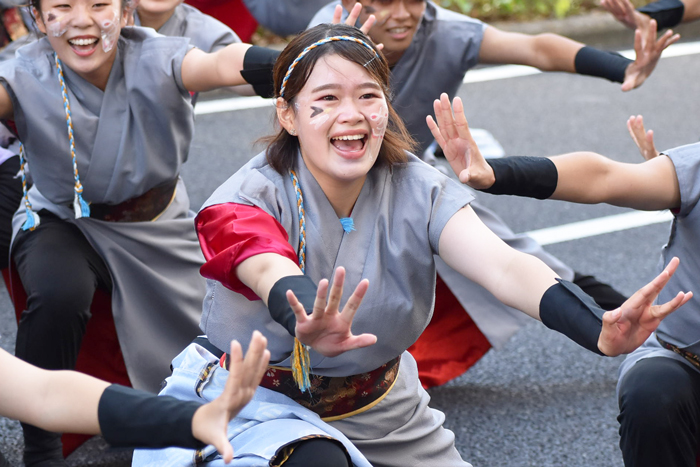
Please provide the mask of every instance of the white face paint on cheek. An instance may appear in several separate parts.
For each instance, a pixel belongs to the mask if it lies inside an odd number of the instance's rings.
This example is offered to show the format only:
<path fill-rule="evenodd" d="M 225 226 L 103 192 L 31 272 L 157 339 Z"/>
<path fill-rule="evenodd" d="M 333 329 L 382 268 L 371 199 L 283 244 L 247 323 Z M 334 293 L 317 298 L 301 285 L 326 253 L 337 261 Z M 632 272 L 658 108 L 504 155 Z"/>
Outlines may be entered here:
<path fill-rule="evenodd" d="M 110 20 L 104 20 L 99 22 L 103 51 L 106 53 L 111 51 L 116 44 L 121 30 L 119 11 L 115 8 L 113 12 L 113 18 Z"/>
<path fill-rule="evenodd" d="M 372 127 L 372 137 L 378 139 L 383 138 L 385 133 L 388 121 L 388 108 L 386 103 L 382 103 L 381 107 L 378 112 L 370 114 L 370 119 Z"/>
<path fill-rule="evenodd" d="M 67 15 L 62 15 L 57 12 L 53 10 L 48 11 L 43 13 L 43 19 L 48 33 L 54 37 L 59 37 L 63 35 L 67 32 L 70 19 Z"/>

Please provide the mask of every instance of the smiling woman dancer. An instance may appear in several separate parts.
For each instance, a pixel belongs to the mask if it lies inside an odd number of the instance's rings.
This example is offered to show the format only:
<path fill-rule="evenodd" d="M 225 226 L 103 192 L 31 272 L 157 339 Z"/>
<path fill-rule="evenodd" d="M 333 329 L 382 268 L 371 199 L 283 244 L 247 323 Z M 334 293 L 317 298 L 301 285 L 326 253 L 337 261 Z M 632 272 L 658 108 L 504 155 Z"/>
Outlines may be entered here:
<path fill-rule="evenodd" d="M 538 259 L 509 248 L 482 224 L 468 205 L 471 197 L 460 185 L 406 152 L 411 141 L 388 100 L 389 69 L 384 58 L 359 30 L 342 25 L 321 25 L 301 34 L 287 46 L 276 63 L 277 115 L 282 128 L 271 140 L 270 145 L 215 191 L 195 220 L 207 262 L 201 271 L 209 280 L 201 326 L 214 346 L 222 349 L 231 338 L 244 339 L 256 328 L 269 338 L 272 364 L 253 400 L 228 426 L 236 454 L 232 465 L 259 466 L 395 466 L 418 465 L 466 466 L 454 445 L 454 435 L 442 427 L 444 414 L 428 407 L 429 397 L 419 383 L 415 362 L 406 351 L 429 323 L 435 288 L 435 254 L 509 304 L 561 331 L 594 352 L 611 355 L 631 351 L 644 341 L 662 318 L 689 299 L 691 294 L 680 293 L 663 306 L 650 305 L 677 266 L 675 258 L 663 273 L 614 312 L 605 313 L 572 284 L 561 280 Z M 216 397 L 226 379 L 226 359 L 193 343 L 173 361 L 174 371 L 163 393 L 189 399 Z M 158 465 L 166 459 L 188 465 L 195 459 L 219 466 L 215 452 L 136 451 L 133 465 Z M 357 286 L 353 291 L 342 288 L 346 281 Z M 208 368 L 206 382 L 197 377 Z"/>

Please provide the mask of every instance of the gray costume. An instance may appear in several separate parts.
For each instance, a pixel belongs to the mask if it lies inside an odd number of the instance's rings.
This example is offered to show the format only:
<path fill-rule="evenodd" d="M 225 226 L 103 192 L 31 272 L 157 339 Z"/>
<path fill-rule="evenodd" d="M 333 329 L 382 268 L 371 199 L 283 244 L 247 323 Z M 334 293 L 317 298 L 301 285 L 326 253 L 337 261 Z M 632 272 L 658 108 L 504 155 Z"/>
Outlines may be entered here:
<path fill-rule="evenodd" d="M 353 333 L 371 332 L 378 337 L 377 343 L 367 348 L 353 350 L 332 358 L 310 351 L 312 373 L 327 376 L 347 376 L 368 372 L 401 355 L 401 362 L 396 382 L 382 401 L 367 410 L 327 424 L 339 431 L 374 465 L 403 467 L 409 465 L 468 466 L 455 450 L 453 433 L 443 428 L 444 414 L 428 407 L 429 396 L 420 385 L 415 362 L 406 350 L 420 335 L 431 319 L 434 299 L 436 265 L 434 261 L 442 229 L 452 216 L 471 201 L 472 197 L 462 186 L 411 155 L 406 165 L 371 169 L 353 209 L 354 231 L 345 233 L 336 213 L 315 179 L 299 155 L 295 165 L 304 199 L 306 232 L 306 274 L 316 282 L 331 277 L 336 267 L 345 266 L 347 283 L 341 304 L 348 299 L 357 283 L 367 277 L 371 285 L 353 320 Z M 266 465 L 271 451 L 313 433 L 336 435 L 326 430 L 318 417 L 287 398 L 265 388 L 259 388 L 251 407 L 233 421 L 229 428 L 235 453 L 246 453 L 238 465 Z M 267 337 L 273 365 L 289 368 L 293 339 L 285 328 L 273 320 L 265 304 L 260 300 L 252 301 L 216 281 L 208 280 L 201 327 L 215 346 L 224 349 L 233 338 L 247 348 L 253 330 L 259 330 Z M 263 152 L 254 158 L 214 192 L 203 208 L 229 202 L 258 207 L 276 219 L 289 235 L 289 242 L 296 252 L 300 235 L 295 189 L 288 174 L 281 175 L 269 166 Z M 186 398 L 197 397 L 193 390 L 202 366 L 213 358 L 194 343 L 174 361 L 175 372 L 164 393 Z M 169 454 L 137 453 L 133 465 L 157 465 L 174 458 Z M 221 385 L 226 376 L 217 367 L 211 379 L 214 385 Z M 313 424 L 298 421 L 307 411 L 314 420 Z M 283 413 L 294 406 L 294 416 Z M 352 458 L 356 465 L 368 465 L 358 459 Z M 181 459 L 191 460 L 192 456 L 185 453 Z"/>
<path fill-rule="evenodd" d="M 195 234 L 186 188 L 179 181 L 173 200 L 156 220 L 149 222 L 107 222 L 89 218 L 75 219 L 69 205 L 73 198 L 73 174 L 60 84 L 56 76 L 53 51 L 47 39 L 43 38 L 19 50 L 15 59 L 0 64 L 0 81 L 11 97 L 19 136 L 23 141 L 35 184 L 28 194 L 35 212 L 45 209 L 78 227 L 108 266 L 113 283 L 112 311 L 128 372 L 134 387 L 156 390 L 168 372 L 170 360 L 195 336 L 205 284 L 197 271 L 203 260 Z M 86 200 L 93 203 L 119 204 L 164 183 L 178 179 L 181 165 L 186 161 L 194 125 L 190 96 L 181 81 L 181 63 L 190 46 L 188 39 L 163 37 L 146 28 L 124 28 L 118 43 L 118 52 L 104 93 L 64 66 L 63 70 L 71 107 L 78 166 Z M 25 210 L 20 208 L 13 221 L 15 236 L 25 219 Z"/>
<path fill-rule="evenodd" d="M 700 236 L 700 210 L 696 209 L 700 196 L 700 143 L 695 143 L 670 150 L 665 152 L 674 164 L 678 179 L 681 201 L 680 209 L 675 214 L 668 243 L 662 250 L 659 271 L 674 257 L 680 258 L 680 266 L 659 295 L 658 302 L 662 303 L 670 300 L 680 291 L 696 290 L 700 276 L 700 256 L 697 247 Z M 689 302 L 662 321 L 657 330 L 645 343 L 627 357 L 621 365 L 618 379 L 621 383 L 624 376 L 639 360 L 652 357 L 665 357 L 679 361 L 697 371 L 698 369 L 678 354 L 661 346 L 656 337 L 657 334 L 665 341 L 696 355 L 700 355 L 700 302 L 694 296 Z"/>
<path fill-rule="evenodd" d="M 266 28 L 279 35 L 285 36 L 299 33 L 304 30 L 311 19 L 317 11 L 327 3 L 327 0 L 243 0 L 247 8 L 256 21 Z"/>
<path fill-rule="evenodd" d="M 182 3 L 176 7 L 172 16 L 158 29 L 158 33 L 167 36 L 189 38 L 192 45 L 206 52 L 214 52 L 232 43 L 241 43 L 240 38 L 229 27 L 212 17 L 187 4 Z M 137 12 L 134 16 L 135 24 L 140 27 L 140 22 Z"/>
<path fill-rule="evenodd" d="M 394 95 L 392 104 L 406 124 L 408 130 L 420 144 L 418 154 L 422 154 L 432 140 L 432 135 L 425 122 L 425 116 L 433 114 L 433 102 L 443 91 L 452 97 L 456 94 L 468 69 L 477 64 L 485 23 L 442 8 L 428 0 L 424 15 L 411 44 L 392 70 L 390 86 Z M 486 290 L 465 278 L 438 259 L 438 273 L 492 345 L 498 349 L 526 322 L 527 318 L 520 312 L 502 304 Z M 475 202 L 471 203 L 472 208 L 489 228 L 512 248 L 535 256 L 542 260 L 563 279 L 572 280 L 574 274 L 572 269 L 548 253 L 531 237 L 515 233 L 493 212 Z M 311 21 L 310 26 L 331 21 L 334 9 L 340 1 L 335 1 L 322 8 Z"/>

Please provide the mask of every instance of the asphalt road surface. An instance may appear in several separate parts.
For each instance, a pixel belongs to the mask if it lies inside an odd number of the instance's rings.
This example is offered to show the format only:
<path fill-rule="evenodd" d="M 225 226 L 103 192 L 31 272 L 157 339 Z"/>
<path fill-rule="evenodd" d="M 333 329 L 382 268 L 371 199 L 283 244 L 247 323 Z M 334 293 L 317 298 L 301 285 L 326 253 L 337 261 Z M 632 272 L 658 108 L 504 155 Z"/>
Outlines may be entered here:
<path fill-rule="evenodd" d="M 439 388 L 431 389 L 432 405 L 446 412 L 446 426 L 455 432 L 458 450 L 476 466 L 581 466 L 622 466 L 617 433 L 615 386 L 620 358 L 602 358 L 589 353 L 534 321 L 502 348 L 492 351 L 463 376 Z M 581 76 L 553 73 L 467 84 L 460 90 L 471 126 L 490 130 L 509 155 L 551 155 L 577 150 L 594 150 L 620 161 L 639 162 L 641 158 L 627 133 L 625 122 L 630 115 L 643 114 L 648 128 L 655 129 L 657 148 L 664 149 L 700 140 L 698 97 L 700 93 L 700 55 L 663 58 L 653 76 L 638 90 L 623 94 L 617 84 Z M 251 143 L 271 130 L 272 112 L 270 107 L 198 116 L 195 140 L 183 176 L 189 188 L 193 209 L 197 209 L 214 189 L 255 153 Z M 582 273 L 593 274 L 629 295 L 651 278 L 657 269 L 660 248 L 668 236 L 667 222 L 549 245 L 547 249 Z M 522 232 L 623 213 L 624 209 L 606 206 L 579 206 L 553 201 L 536 201 L 479 194 L 480 200 L 500 214 L 515 231 Z M 104 452 L 99 441 L 73 455 L 71 465 L 128 466 L 128 453 Z M 0 417 L 0 450 L 19 466 L 21 439 L 17 423 Z M 0 286 L 0 346 L 12 351 L 16 329 L 7 294 Z"/>

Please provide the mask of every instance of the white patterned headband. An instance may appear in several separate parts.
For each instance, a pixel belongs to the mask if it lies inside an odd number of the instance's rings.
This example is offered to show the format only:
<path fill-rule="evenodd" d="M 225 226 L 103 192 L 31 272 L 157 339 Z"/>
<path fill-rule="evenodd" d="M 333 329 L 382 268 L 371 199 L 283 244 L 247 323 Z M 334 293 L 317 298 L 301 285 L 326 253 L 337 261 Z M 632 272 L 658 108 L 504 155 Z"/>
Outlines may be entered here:
<path fill-rule="evenodd" d="M 374 48 L 366 42 L 360 39 L 350 36 L 343 35 L 341 36 L 334 36 L 325 38 L 314 43 L 305 48 L 290 65 L 282 81 L 280 92 L 280 97 L 284 97 L 284 93 L 288 79 L 296 66 L 301 59 L 312 50 L 319 46 L 330 42 L 339 41 L 346 41 L 359 43 L 369 49 L 374 53 L 374 58 L 378 58 L 378 54 Z"/>

